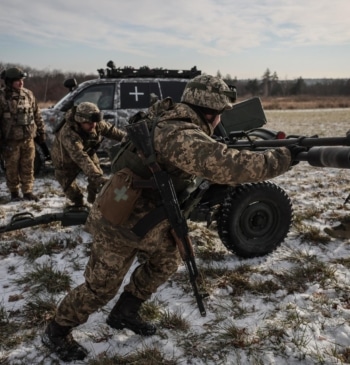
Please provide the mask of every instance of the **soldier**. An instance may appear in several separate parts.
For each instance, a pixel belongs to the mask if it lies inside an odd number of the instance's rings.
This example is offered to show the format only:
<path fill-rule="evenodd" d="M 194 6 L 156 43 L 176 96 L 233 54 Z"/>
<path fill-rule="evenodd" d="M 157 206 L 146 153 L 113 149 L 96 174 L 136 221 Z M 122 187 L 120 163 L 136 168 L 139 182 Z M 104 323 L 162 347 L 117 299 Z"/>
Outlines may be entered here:
<path fill-rule="evenodd" d="M 24 79 L 27 75 L 19 68 L 16 67 L 5 70 L 1 75 L 5 82 L 5 87 L 0 90 L 0 138 L 2 146 L 2 155 L 5 167 L 6 180 L 7 186 L 11 194 L 11 201 L 20 201 L 19 189 L 21 189 L 23 195 L 23 199 L 38 201 L 38 197 L 33 194 L 34 174 L 35 146 L 34 137 L 42 144 L 45 140 L 45 134 L 44 123 L 36 100 L 32 92 L 24 87 Z"/>
<path fill-rule="evenodd" d="M 84 205 L 84 197 L 81 189 L 76 182 L 76 178 L 81 170 L 88 178 L 87 192 L 88 191 L 87 201 L 93 204 L 97 192 L 102 185 L 108 180 L 103 174 L 96 152 L 104 137 L 119 141 L 125 136 L 125 132 L 120 130 L 109 123 L 103 120 L 103 115 L 95 104 L 88 102 L 82 102 L 77 107 L 75 106 L 66 113 L 65 118 L 56 134 L 51 153 L 52 162 L 55 168 L 55 177 L 62 187 L 66 197 L 72 201 L 74 205 L 80 206 Z"/>
<path fill-rule="evenodd" d="M 85 358 L 87 351 L 73 339 L 71 332 L 73 328 L 87 321 L 89 315 L 108 303 L 117 293 L 138 251 L 147 252 L 147 257 L 132 273 L 129 281 L 107 318 L 107 324 L 114 329 L 128 328 L 138 334 L 145 336 L 153 335 L 156 331 L 155 326 L 142 320 L 138 313 L 141 306 L 178 268 L 180 258 L 167 218 L 156 222 L 149 219 L 160 203 L 159 192 L 144 188 L 138 195 L 133 188 L 132 179 L 145 179 L 150 176 L 142 161 L 134 151 L 125 149 L 116 162 L 116 172 L 100 193 L 91 209 L 85 228 L 94 236 L 90 258 L 85 270 L 85 282 L 68 293 L 58 307 L 54 318 L 48 325 L 42 337 L 43 343 L 58 354 L 60 358 L 66 361 Z M 155 123 L 152 133 L 156 158 L 161 167 L 171 176 L 178 196 L 192 183 L 197 175 L 216 183 L 233 185 L 269 179 L 290 169 L 297 146 L 278 148 L 260 153 L 249 151 L 238 151 L 210 138 L 215 128 L 220 122 L 221 112 L 232 107 L 233 93 L 225 82 L 219 78 L 201 74 L 187 83 L 180 103 L 174 104 L 168 98 L 156 103 L 149 110 L 149 115 L 154 115 L 157 109 L 165 109 Z M 147 232 L 142 239 L 134 233 L 135 225 L 141 221 Z M 114 193 L 115 199 L 103 199 L 108 191 Z M 113 185 L 116 180 L 118 189 Z"/>

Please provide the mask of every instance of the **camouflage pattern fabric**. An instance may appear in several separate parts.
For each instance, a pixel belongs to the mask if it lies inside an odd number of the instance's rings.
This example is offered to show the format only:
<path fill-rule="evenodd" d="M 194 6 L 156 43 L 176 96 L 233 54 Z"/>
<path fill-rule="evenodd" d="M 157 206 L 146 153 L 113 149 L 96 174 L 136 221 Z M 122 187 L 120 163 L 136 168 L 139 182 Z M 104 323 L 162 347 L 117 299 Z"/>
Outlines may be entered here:
<path fill-rule="evenodd" d="M 11 192 L 17 192 L 20 187 L 23 193 L 27 193 L 32 191 L 34 180 L 34 168 L 35 150 L 34 139 L 37 134 L 44 134 L 44 123 L 40 111 L 33 93 L 29 90 L 24 88 L 17 90 L 7 87 L 0 90 L 0 137 L 2 141 L 3 157 L 6 168 L 6 172 L 7 186 Z"/>
<path fill-rule="evenodd" d="M 85 271 L 85 282 L 70 292 L 63 300 L 58 308 L 55 320 L 62 326 L 75 326 L 85 322 L 90 314 L 103 306 L 115 296 L 137 252 L 141 251 L 148 259 L 132 272 L 130 281 L 124 289 L 139 298 L 145 300 L 176 271 L 180 259 L 173 238 L 169 235 L 169 221 L 164 221 L 151 229 L 143 239 L 138 238 L 130 229 L 146 214 L 154 209 L 156 202 L 142 194 L 135 206 L 134 210 L 126 223 L 115 228 L 103 218 L 95 203 L 91 210 L 85 227 L 94 237 L 91 256 Z M 163 168 L 172 176 L 189 180 L 196 174 L 217 183 L 233 185 L 249 181 L 258 181 L 272 178 L 288 170 L 291 163 L 290 152 L 286 147 L 260 153 L 252 153 L 248 151 L 239 152 L 213 140 L 209 137 L 213 132 L 212 126 L 203 119 L 190 107 L 181 103 L 164 112 L 155 130 L 154 141 L 157 159 Z"/>
<path fill-rule="evenodd" d="M 35 146 L 34 139 L 27 139 L 25 140 L 9 140 L 2 149 L 2 154 L 5 165 L 6 183 L 9 190 L 12 193 L 18 192 L 21 187 L 22 193 L 27 193 L 32 192 L 34 181 L 33 170 L 34 172 Z"/>
<path fill-rule="evenodd" d="M 218 111 L 222 111 L 225 109 L 231 109 L 233 102 L 235 99 L 236 94 L 232 92 L 227 84 L 220 78 L 209 75 L 200 75 L 195 77 L 187 83 L 181 98 L 181 102 L 190 104 Z"/>
<path fill-rule="evenodd" d="M 75 178 L 81 170 L 87 176 L 88 180 L 88 189 L 94 190 L 95 183 L 102 177 L 103 172 L 99 164 L 99 160 L 95 152 L 103 137 L 119 141 L 124 137 L 125 133 L 109 123 L 102 121 L 96 124 L 96 128 L 90 133 L 83 132 L 78 123 L 71 119 L 71 111 L 66 114 L 66 121 L 62 128 L 58 131 L 52 147 L 51 154 L 52 161 L 55 168 L 55 176 L 62 187 L 67 197 L 73 201 L 77 198 L 82 197 L 82 191 L 76 183 Z"/>
<path fill-rule="evenodd" d="M 94 236 L 90 257 L 85 270 L 85 282 L 69 292 L 60 304 L 56 312 L 55 321 L 60 325 L 74 327 L 86 321 L 89 315 L 105 305 L 116 296 L 125 276 L 134 260 L 137 253 L 142 252 L 147 259 L 138 265 L 132 274 L 129 283 L 125 286 L 126 290 L 141 299 L 146 300 L 176 271 L 180 262 L 180 258 L 175 243 L 169 233 L 169 224 L 166 220 L 159 224 L 153 229 L 141 240 L 129 230 L 141 218 L 153 209 L 154 205 L 148 200 L 140 197 L 128 222 L 123 227 L 115 228 L 105 222 L 95 204 L 91 210 L 86 227 Z"/>
<path fill-rule="evenodd" d="M 184 179 L 190 179 L 190 176 L 199 176 L 218 184 L 236 185 L 241 183 L 254 182 L 270 179 L 284 173 L 290 168 L 291 158 L 289 150 L 285 147 L 268 150 L 260 153 L 249 151 L 239 151 L 224 144 L 214 141 L 210 137 L 213 133 L 213 127 L 197 115 L 195 111 L 188 106 L 180 103 L 175 105 L 173 109 L 165 113 L 155 130 L 154 139 L 154 147 L 157 153 L 158 161 L 164 169 L 168 171 L 171 175 L 180 176 Z M 183 122 L 175 119 L 188 120 L 192 122 Z"/>
<path fill-rule="evenodd" d="M 30 90 L 23 88 L 19 91 L 6 87 L 0 90 L 0 122 L 2 139 L 6 141 L 9 140 L 24 140 L 30 138 L 35 138 L 36 134 L 40 134 L 44 133 L 44 123 L 38 106 L 35 98 L 33 94 Z"/>

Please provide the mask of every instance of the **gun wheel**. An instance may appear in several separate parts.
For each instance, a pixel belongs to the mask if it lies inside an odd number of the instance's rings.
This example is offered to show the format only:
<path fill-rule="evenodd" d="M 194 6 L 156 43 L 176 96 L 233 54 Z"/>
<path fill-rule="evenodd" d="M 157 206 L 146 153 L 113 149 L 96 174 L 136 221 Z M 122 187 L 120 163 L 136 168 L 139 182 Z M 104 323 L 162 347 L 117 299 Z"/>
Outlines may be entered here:
<path fill-rule="evenodd" d="M 219 236 L 226 248 L 240 256 L 245 258 L 249 258 L 263 256 L 270 253 L 274 250 L 283 242 L 289 231 L 292 221 L 293 210 L 290 199 L 283 189 L 272 183 L 268 182 L 260 182 L 258 183 L 241 185 L 231 190 L 225 199 L 218 213 L 218 230 Z"/>

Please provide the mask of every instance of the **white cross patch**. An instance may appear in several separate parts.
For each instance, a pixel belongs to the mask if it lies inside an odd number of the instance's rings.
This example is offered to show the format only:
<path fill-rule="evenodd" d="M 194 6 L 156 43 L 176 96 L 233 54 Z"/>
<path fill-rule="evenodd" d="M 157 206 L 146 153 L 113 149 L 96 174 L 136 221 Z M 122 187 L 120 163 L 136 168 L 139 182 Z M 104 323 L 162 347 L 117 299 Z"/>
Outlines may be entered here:
<path fill-rule="evenodd" d="M 122 200 L 126 201 L 128 199 L 128 195 L 126 193 L 127 189 L 125 186 L 120 189 L 117 188 L 114 190 L 115 196 L 114 200 L 118 202 Z"/>
<path fill-rule="evenodd" d="M 135 92 L 130 92 L 129 95 L 134 95 L 135 97 L 135 101 L 139 101 L 138 95 L 139 96 L 144 95 L 144 93 L 142 92 L 138 92 L 138 88 L 139 87 L 135 86 Z"/>

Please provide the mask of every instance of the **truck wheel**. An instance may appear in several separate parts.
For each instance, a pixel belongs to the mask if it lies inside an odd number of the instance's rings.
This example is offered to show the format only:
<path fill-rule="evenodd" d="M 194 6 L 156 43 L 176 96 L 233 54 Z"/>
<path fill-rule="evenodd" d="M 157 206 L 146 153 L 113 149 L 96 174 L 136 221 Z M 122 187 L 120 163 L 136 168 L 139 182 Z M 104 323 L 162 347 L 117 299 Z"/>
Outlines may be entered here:
<path fill-rule="evenodd" d="M 232 189 L 225 199 L 218 213 L 218 232 L 219 236 L 226 248 L 244 258 L 249 258 L 263 256 L 270 253 L 278 247 L 284 240 L 289 231 L 292 221 L 293 210 L 290 199 L 283 189 L 272 183 L 268 182 L 260 182 L 258 183 L 244 184 Z"/>

